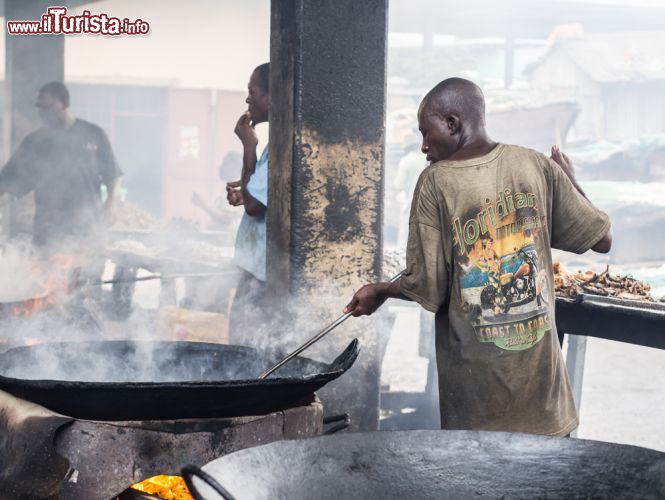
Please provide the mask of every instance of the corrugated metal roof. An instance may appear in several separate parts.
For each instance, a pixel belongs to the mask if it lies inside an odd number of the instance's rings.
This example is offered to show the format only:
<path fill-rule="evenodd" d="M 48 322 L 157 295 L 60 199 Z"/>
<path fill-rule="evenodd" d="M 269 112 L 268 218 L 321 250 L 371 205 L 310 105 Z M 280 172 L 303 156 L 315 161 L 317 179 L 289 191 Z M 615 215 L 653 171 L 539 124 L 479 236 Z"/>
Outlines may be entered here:
<path fill-rule="evenodd" d="M 557 40 L 548 51 L 542 59 L 528 68 L 528 72 L 532 72 L 556 52 L 562 52 L 568 57 L 595 81 L 603 83 L 618 82 L 639 82 L 659 80 L 665 80 L 665 31 L 657 32 L 643 32 L 600 34 L 588 34 L 577 37 Z"/>

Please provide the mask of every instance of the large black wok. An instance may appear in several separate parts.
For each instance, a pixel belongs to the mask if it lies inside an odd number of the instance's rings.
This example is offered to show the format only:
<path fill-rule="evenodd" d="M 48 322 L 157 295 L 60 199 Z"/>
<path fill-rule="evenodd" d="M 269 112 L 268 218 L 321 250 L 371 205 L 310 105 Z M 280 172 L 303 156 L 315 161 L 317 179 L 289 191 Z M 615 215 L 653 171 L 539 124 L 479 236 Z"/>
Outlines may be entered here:
<path fill-rule="evenodd" d="M 456 431 L 397 431 L 326 436 L 294 441 L 283 441 L 239 451 L 220 458 L 202 467 L 235 500 L 260 499 L 390 499 L 543 498 L 665 498 L 665 453 L 638 447 L 583 440 L 496 432 Z M 196 499 L 215 500 L 221 498 L 199 479 L 193 478 Z M 184 471 L 187 477 L 191 468 Z"/>
<path fill-rule="evenodd" d="M 191 342 L 143 342 L 111 341 L 48 343 L 11 349 L 0 354 L 0 389 L 20 398 L 34 402 L 54 411 L 74 418 L 100 420 L 138 420 L 223 417 L 261 414 L 286 408 L 299 402 L 342 374 L 351 367 L 359 352 L 358 341 L 354 340 L 339 357 L 329 365 L 300 357 L 295 359 L 269 379 L 257 380 L 259 374 L 273 363 L 274 359 L 266 359 L 255 350 L 247 347 Z"/>

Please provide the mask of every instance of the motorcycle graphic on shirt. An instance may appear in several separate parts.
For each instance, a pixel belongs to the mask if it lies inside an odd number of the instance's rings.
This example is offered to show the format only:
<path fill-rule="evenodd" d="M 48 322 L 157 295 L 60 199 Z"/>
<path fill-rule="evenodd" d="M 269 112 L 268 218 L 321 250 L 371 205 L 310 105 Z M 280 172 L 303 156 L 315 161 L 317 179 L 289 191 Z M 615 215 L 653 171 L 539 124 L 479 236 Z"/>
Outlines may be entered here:
<path fill-rule="evenodd" d="M 507 270 L 503 274 L 490 276 L 490 281 L 483 289 L 481 293 L 481 308 L 486 309 L 498 309 L 498 312 L 507 313 L 511 307 L 521 305 L 536 300 L 539 307 L 543 301 L 549 302 L 542 295 L 542 288 L 536 285 L 537 266 L 535 257 L 523 249 L 519 249 L 517 256 L 520 260 L 515 271 Z"/>
<path fill-rule="evenodd" d="M 531 347 L 541 340 L 547 332 L 551 330 L 549 278 L 541 258 L 544 243 L 543 230 L 547 219 L 539 214 L 535 196 L 527 192 L 512 193 L 509 188 L 499 193 L 495 200 L 487 199 L 484 207 L 477 211 L 472 211 L 467 218 L 454 218 L 452 226 L 455 251 L 454 256 L 460 288 L 462 308 L 473 327 L 479 341 L 483 343 L 493 343 L 498 347 L 509 350 L 523 350 Z"/>

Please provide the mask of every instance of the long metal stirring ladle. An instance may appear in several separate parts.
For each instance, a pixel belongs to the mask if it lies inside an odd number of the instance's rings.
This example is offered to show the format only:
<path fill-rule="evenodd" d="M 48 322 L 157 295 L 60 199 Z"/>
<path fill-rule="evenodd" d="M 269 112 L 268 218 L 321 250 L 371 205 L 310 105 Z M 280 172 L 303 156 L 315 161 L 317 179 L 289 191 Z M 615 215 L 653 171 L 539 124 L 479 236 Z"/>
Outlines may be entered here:
<path fill-rule="evenodd" d="M 258 378 L 260 379 L 264 379 L 284 365 L 325 336 L 350 317 L 353 313 L 349 312 L 341 316 L 327 327 L 299 347 L 279 362 L 261 374 Z M 390 279 L 390 284 L 401 278 L 403 272 L 401 272 Z"/>

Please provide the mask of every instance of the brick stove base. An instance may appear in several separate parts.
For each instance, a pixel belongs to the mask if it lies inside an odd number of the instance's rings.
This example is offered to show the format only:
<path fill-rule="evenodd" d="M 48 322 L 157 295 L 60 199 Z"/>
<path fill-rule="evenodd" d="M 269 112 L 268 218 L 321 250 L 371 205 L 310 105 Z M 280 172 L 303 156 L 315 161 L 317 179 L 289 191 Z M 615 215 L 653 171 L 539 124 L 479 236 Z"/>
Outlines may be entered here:
<path fill-rule="evenodd" d="M 187 464 L 203 465 L 220 456 L 242 449 L 283 439 L 303 438 L 322 434 L 322 405 L 314 395 L 301 405 L 266 415 L 230 418 L 158 421 L 107 422 L 74 420 L 64 423 L 58 421 L 52 445 L 46 440 L 50 450 L 44 450 L 44 443 L 35 444 L 34 454 L 54 451 L 69 462 L 69 470 L 63 475 L 63 469 L 47 471 L 42 467 L 38 477 L 32 477 L 30 470 L 13 470 L 12 488 L 17 495 L 31 493 L 15 490 L 23 484 L 29 484 L 32 492 L 40 489 L 37 483 L 41 480 L 54 484 L 54 474 L 59 474 L 57 482 L 60 486 L 57 495 L 58 500 L 110 500 L 133 484 L 158 474 L 178 475 L 181 467 Z M 0 426 L 0 439 L 4 433 L 8 439 L 15 433 L 21 434 L 21 427 L 14 424 Z M 39 428 L 39 417 L 35 420 L 34 405 L 30 404 L 33 413 L 27 420 L 32 428 Z M 44 417 L 44 425 L 54 427 L 53 418 Z M 11 448 L 0 449 L 0 453 L 11 454 Z M 0 462 L 6 462 L 12 459 L 6 455 Z M 31 460 L 21 459 L 28 467 Z"/>

